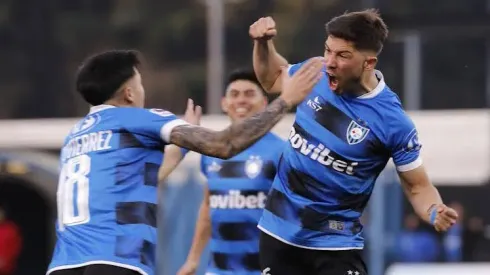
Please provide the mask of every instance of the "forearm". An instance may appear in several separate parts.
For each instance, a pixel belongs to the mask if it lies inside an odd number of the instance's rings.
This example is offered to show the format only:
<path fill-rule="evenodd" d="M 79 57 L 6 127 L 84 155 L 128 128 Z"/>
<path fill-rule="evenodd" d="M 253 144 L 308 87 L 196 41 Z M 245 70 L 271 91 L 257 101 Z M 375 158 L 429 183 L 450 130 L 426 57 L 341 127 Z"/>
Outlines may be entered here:
<path fill-rule="evenodd" d="M 168 176 L 178 165 L 182 160 L 184 156 L 181 149 L 177 146 L 173 145 L 167 145 L 165 149 L 164 158 L 158 172 L 158 182 L 161 183 L 165 180 Z"/>
<path fill-rule="evenodd" d="M 272 40 L 265 41 L 259 40 L 254 40 L 253 57 L 253 64 L 254 70 L 259 81 L 265 90 L 272 92 L 272 88 L 280 76 L 282 71 L 282 68 L 288 66 L 287 60 L 278 53 L 275 48 Z"/>
<path fill-rule="evenodd" d="M 215 131 L 202 127 L 190 125 L 184 125 L 175 127 L 172 131 L 170 137 L 170 142 L 184 148 L 206 155 L 220 158 L 227 159 L 237 154 L 250 146 L 269 131 L 288 111 L 292 106 L 280 97 L 267 106 L 265 110 L 251 117 L 232 124 L 224 130 L 220 131 Z"/>
<path fill-rule="evenodd" d="M 198 219 L 192 245 L 189 253 L 187 259 L 187 261 L 198 263 L 203 251 L 206 246 L 209 239 L 211 235 L 211 226 L 209 214 L 209 207 L 206 202 L 203 202 L 200 207 Z"/>
<path fill-rule="evenodd" d="M 427 184 L 412 186 L 405 186 L 405 193 L 413 208 L 416 214 L 422 219 L 428 223 L 430 223 L 430 216 L 429 209 L 435 204 L 442 204 L 442 200 L 440 195 L 438 191 L 432 184 L 429 183 Z"/>

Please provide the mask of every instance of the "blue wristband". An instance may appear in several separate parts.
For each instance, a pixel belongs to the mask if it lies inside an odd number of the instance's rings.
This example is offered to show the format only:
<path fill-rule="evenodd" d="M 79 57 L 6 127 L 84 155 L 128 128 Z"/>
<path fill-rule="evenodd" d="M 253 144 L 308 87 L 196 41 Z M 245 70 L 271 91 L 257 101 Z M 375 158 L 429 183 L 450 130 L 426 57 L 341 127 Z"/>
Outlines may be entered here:
<path fill-rule="evenodd" d="M 190 151 L 188 149 L 184 148 L 180 148 L 181 150 L 182 155 L 183 157 Z"/>
<path fill-rule="evenodd" d="M 437 207 L 435 207 L 431 210 L 430 215 L 430 221 L 431 225 L 434 225 L 437 214 Z"/>

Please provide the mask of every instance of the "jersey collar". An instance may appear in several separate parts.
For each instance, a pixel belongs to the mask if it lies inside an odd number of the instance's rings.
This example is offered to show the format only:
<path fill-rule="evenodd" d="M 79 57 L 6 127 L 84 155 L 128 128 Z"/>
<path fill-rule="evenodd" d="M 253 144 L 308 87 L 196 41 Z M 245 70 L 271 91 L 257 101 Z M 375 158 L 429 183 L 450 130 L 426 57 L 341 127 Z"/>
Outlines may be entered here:
<path fill-rule="evenodd" d="M 373 98 L 383 91 L 385 89 L 386 85 L 385 83 L 383 74 L 380 71 L 376 70 L 375 69 L 375 73 L 379 81 L 378 85 L 370 92 L 362 95 L 357 98 L 360 99 L 368 99 Z"/>
<path fill-rule="evenodd" d="M 115 106 L 106 104 L 102 104 L 100 105 L 92 106 L 90 109 L 89 114 L 91 114 L 104 110 L 112 108 L 115 108 Z"/>

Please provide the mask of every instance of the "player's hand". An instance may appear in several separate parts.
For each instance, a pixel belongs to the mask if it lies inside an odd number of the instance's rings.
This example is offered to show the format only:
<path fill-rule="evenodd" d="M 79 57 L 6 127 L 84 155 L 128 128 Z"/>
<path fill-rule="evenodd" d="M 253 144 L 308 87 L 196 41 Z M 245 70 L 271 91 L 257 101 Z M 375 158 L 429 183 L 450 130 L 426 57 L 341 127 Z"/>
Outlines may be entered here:
<path fill-rule="evenodd" d="M 202 110 L 201 106 L 197 105 L 195 106 L 193 101 L 192 99 L 188 99 L 187 106 L 183 119 L 189 123 L 195 125 L 199 125 L 202 114 Z"/>
<path fill-rule="evenodd" d="M 458 219 L 458 215 L 456 211 L 453 209 L 443 204 L 440 204 L 433 207 L 429 214 L 431 223 L 434 227 L 436 231 L 440 232 L 444 232 L 446 231 L 456 223 Z"/>
<path fill-rule="evenodd" d="M 259 19 L 249 27 L 249 34 L 252 39 L 257 40 L 269 40 L 273 38 L 273 37 L 277 35 L 276 25 L 274 20 L 270 17 L 263 17 Z"/>
<path fill-rule="evenodd" d="M 291 106 L 295 106 L 304 100 L 307 95 L 310 94 L 313 88 L 318 82 L 321 78 L 322 74 L 322 69 L 324 65 L 324 57 L 315 57 L 308 60 L 291 78 L 288 73 L 284 71 L 282 74 L 284 78 L 283 79 L 283 83 L 282 85 L 283 89 L 282 93 L 280 97 L 288 104 Z M 287 70 L 285 67 L 283 70 Z"/>
<path fill-rule="evenodd" d="M 177 275 L 195 275 L 196 271 L 197 271 L 198 263 L 186 261 L 182 267 L 181 267 L 177 273 Z"/>

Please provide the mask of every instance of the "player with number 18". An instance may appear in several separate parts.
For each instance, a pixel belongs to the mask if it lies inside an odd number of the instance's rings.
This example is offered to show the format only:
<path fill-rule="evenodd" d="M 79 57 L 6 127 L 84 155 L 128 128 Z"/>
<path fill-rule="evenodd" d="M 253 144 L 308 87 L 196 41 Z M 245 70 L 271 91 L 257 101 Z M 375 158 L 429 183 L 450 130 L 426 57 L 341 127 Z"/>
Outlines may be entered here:
<path fill-rule="evenodd" d="M 132 275 L 136 274 L 153 275 L 155 264 L 157 187 L 160 180 L 159 169 L 165 152 L 178 149 L 174 145 L 206 155 L 226 159 L 232 157 L 250 146 L 264 135 L 295 105 L 303 100 L 318 80 L 322 64 L 322 59 L 311 60 L 296 76 L 289 79 L 290 87 L 263 111 L 252 117 L 234 123 L 222 131 L 215 131 L 195 125 L 199 122 L 200 107 L 195 107 L 190 100 L 184 120 L 165 110 L 144 108 L 145 93 L 138 68 L 141 64 L 136 51 L 114 50 L 92 56 L 83 63 L 77 74 L 76 89 L 91 106 L 89 113 L 75 125 L 68 134 L 63 144 L 60 157 L 61 169 L 57 193 L 58 217 L 56 230 L 57 242 L 47 274 L 56 275 Z M 167 173 L 163 168 L 160 176 Z"/>

